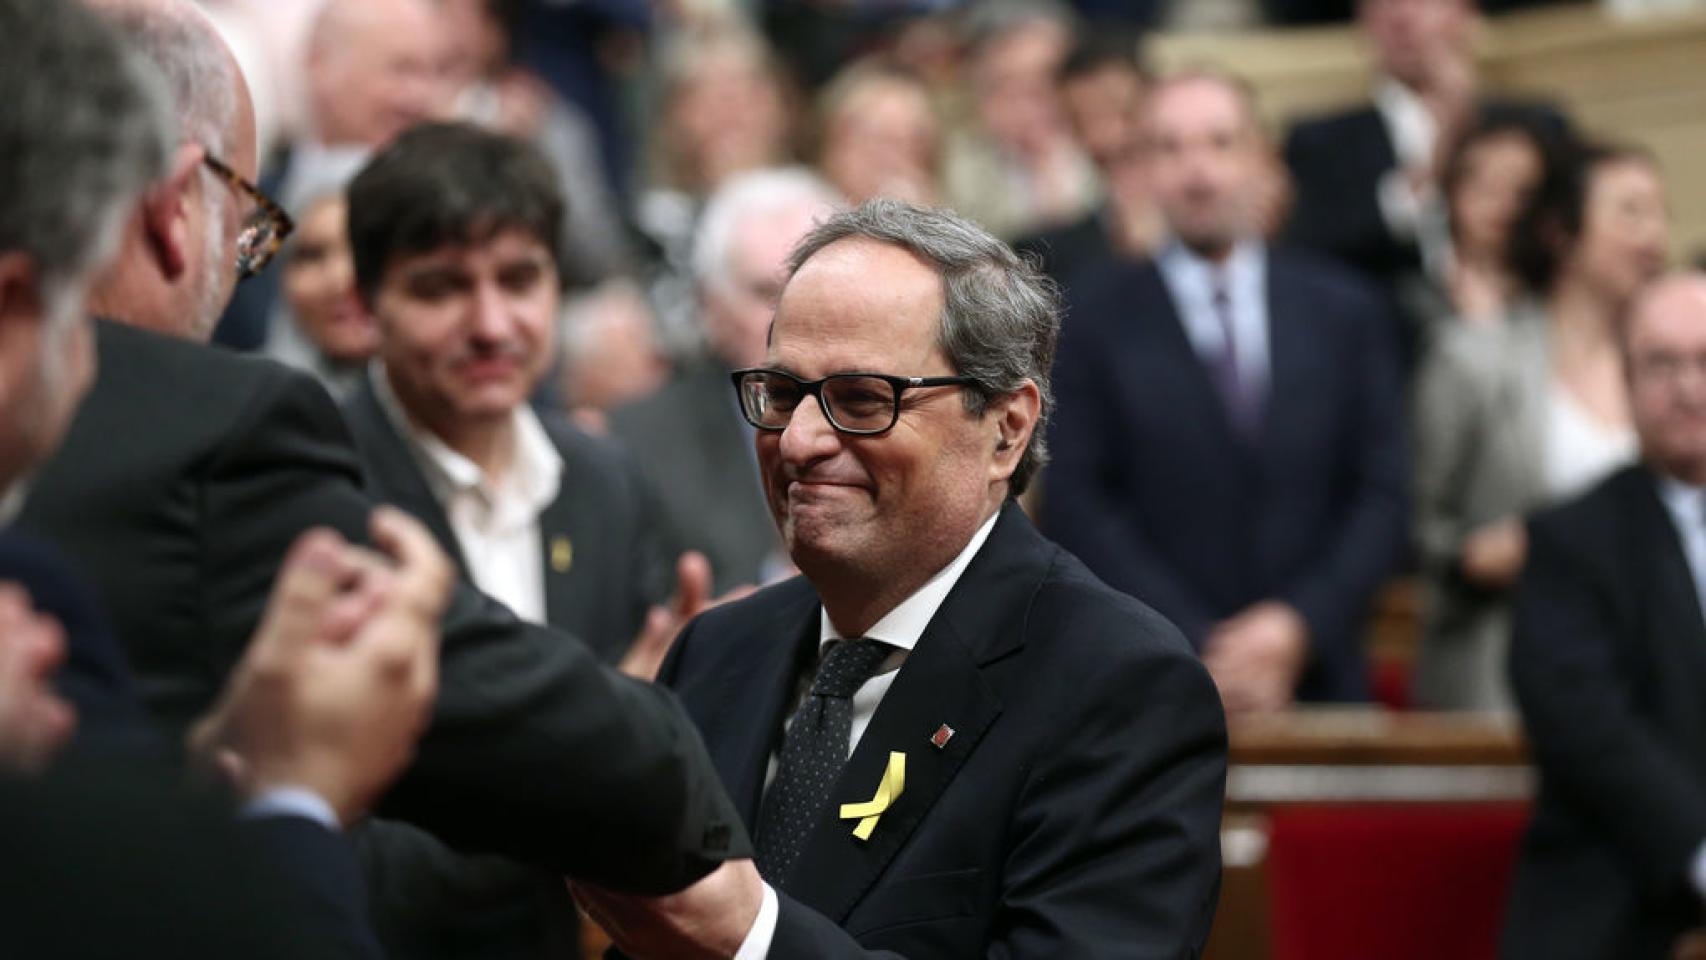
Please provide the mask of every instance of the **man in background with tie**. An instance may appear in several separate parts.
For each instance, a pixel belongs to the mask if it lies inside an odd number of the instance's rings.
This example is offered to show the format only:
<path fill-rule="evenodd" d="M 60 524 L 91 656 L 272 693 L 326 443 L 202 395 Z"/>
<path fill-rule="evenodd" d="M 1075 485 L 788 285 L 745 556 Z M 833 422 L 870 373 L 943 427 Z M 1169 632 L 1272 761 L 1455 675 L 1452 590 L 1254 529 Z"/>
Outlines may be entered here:
<path fill-rule="evenodd" d="M 1693 271 L 1659 281 L 1633 305 L 1624 332 L 1631 411 L 1644 462 L 1614 474 L 1580 499 L 1541 513 L 1529 523 L 1529 557 L 1516 593 L 1511 677 L 1542 784 L 1512 887 L 1503 954 L 1507 958 L 1698 957 L 1706 918 L 1706 588 L 1706 275 Z"/>
<path fill-rule="evenodd" d="M 1041 536 L 1014 502 L 1047 459 L 1044 427 L 1053 407 L 1050 372 L 1059 321 L 1051 285 L 1002 243 L 959 216 L 876 199 L 813 230 L 793 253 L 762 364 L 733 374 L 744 416 L 753 425 L 765 496 L 791 557 L 804 575 L 703 614 L 682 632 L 659 674 L 693 716 L 758 848 L 758 870 L 671 899 L 641 900 L 582 890 L 583 901 L 634 957 L 700 957 L 705 946 L 740 958 L 1191 957 L 1201 950 L 1213 914 L 1220 872 L 1218 833 L 1227 750 L 1222 713 L 1209 678 L 1177 630 L 1148 608 L 1099 582 L 1074 558 Z M 759 904 L 753 920 L 725 904 Z"/>
<path fill-rule="evenodd" d="M 1399 557 L 1405 540 L 1405 444 L 1393 321 L 1375 294 L 1342 268 L 1269 247 L 1261 238 L 1258 215 L 1263 171 L 1272 159 L 1248 89 L 1229 76 L 1193 71 L 1163 81 L 1150 96 L 1145 123 L 1153 189 L 1171 237 L 1151 262 L 1110 264 L 1080 277 L 1072 289 L 1059 365 L 1060 409 L 1052 442 L 1059 455 L 1044 484 L 1043 527 L 1112 586 L 1153 605 L 1182 629 L 1202 654 L 1229 711 L 1276 710 L 1302 700 L 1360 700 L 1369 694 L 1359 634 L 1370 598 Z"/>

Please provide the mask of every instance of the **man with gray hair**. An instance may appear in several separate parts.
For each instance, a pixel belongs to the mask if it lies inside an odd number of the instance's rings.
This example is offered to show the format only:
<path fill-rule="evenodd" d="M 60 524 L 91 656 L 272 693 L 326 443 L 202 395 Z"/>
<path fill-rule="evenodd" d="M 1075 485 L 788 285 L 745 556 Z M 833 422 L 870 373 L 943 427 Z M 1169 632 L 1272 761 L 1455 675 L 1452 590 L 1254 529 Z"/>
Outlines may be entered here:
<path fill-rule="evenodd" d="M 750 172 L 731 179 L 712 196 L 700 221 L 691 256 L 700 327 L 707 349 L 705 357 L 689 364 L 675 381 L 653 396 L 613 412 L 610 423 L 614 434 L 626 443 L 659 495 L 677 549 L 700 551 L 709 559 L 717 595 L 741 585 L 766 582 L 789 570 L 758 492 L 750 433 L 728 393 L 728 372 L 758 363 L 764 355 L 766 336 L 789 249 L 817 222 L 829 216 L 841 202 L 832 188 L 804 168 L 773 168 Z"/>
<path fill-rule="evenodd" d="M 241 664 L 197 730 L 205 746 L 241 759 L 244 820 L 236 823 L 220 798 L 186 788 L 140 711 L 122 654 L 103 624 L 98 602 L 52 546 L 10 530 L 0 533 L 0 816 L 7 894 L 0 906 L 0 950 L 9 956 L 372 957 L 379 951 L 366 927 L 355 861 L 340 835 L 404 765 L 418 736 L 436 685 L 437 613 L 449 591 L 450 567 L 423 527 L 392 511 L 375 515 L 372 532 L 385 560 L 323 529 L 301 535 L 282 562 L 277 590 Z M 172 125 L 166 83 L 114 30 L 77 3 L 0 0 L 0 34 L 8 38 L 0 85 L 8 104 L 0 123 L 0 491 L 17 492 L 24 476 L 57 446 L 89 382 L 93 359 L 84 299 L 138 196 L 167 169 Z"/>
<path fill-rule="evenodd" d="M 581 889 L 582 900 L 633 956 L 689 956 L 694 946 L 741 957 L 1195 957 L 1207 937 L 1221 873 L 1218 840 L 1226 757 L 1225 723 L 1213 684 L 1180 633 L 1155 612 L 1097 581 L 1076 559 L 1038 534 L 1014 501 L 1043 465 L 1058 314 L 1051 285 L 1001 243 L 959 216 L 876 199 L 815 229 L 793 253 L 763 363 L 732 375 L 743 414 L 754 428 L 765 496 L 800 577 L 707 612 L 682 631 L 658 679 L 678 692 L 703 733 L 758 848 L 757 872 L 725 871 L 721 888 L 650 901 Z"/>

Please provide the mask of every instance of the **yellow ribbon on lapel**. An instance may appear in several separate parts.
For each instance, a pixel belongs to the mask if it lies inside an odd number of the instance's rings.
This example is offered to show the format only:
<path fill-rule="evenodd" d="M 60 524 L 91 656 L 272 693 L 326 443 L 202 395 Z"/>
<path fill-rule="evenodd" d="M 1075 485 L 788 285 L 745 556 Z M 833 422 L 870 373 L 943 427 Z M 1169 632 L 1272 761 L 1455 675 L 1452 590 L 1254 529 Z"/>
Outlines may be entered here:
<path fill-rule="evenodd" d="M 868 802 L 844 804 L 840 807 L 840 819 L 859 819 L 852 835 L 861 840 L 868 840 L 872 834 L 880 817 L 903 792 L 905 784 L 905 753 L 891 750 L 887 767 L 872 799 Z"/>

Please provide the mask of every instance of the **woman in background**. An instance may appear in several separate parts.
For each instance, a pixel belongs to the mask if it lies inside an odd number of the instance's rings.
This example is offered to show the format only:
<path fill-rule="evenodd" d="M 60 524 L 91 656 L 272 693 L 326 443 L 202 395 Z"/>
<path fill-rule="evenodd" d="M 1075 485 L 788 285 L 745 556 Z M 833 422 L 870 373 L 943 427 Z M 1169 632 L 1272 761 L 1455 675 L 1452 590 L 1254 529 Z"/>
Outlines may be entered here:
<path fill-rule="evenodd" d="M 1501 320 L 1455 322 L 1444 328 L 1417 381 L 1416 523 L 1426 585 L 1423 634 L 1412 691 L 1418 706 L 1441 709 L 1507 709 L 1511 704 L 1503 670 L 1509 630 L 1509 593 L 1527 556 L 1523 514 L 1582 492 L 1635 454 L 1628 415 L 1618 325 L 1622 313 L 1642 286 L 1663 271 L 1670 227 L 1660 175 L 1649 155 L 1630 149 L 1572 144 L 1548 148 L 1541 176 L 1510 231 L 1510 259 L 1518 287 Z"/>

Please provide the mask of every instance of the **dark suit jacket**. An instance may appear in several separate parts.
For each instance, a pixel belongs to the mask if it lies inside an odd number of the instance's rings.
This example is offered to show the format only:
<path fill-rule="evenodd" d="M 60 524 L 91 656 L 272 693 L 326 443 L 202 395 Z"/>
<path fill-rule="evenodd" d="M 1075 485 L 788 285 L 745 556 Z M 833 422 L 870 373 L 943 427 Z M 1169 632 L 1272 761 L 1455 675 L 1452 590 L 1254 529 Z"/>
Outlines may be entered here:
<path fill-rule="evenodd" d="M 53 678 L 58 694 L 76 710 L 78 721 L 75 737 L 80 740 L 113 736 L 129 740 L 139 726 L 148 722 L 135 690 L 120 643 L 113 634 L 102 608 L 87 584 L 51 545 L 9 529 L 0 533 L 0 582 L 15 583 L 27 591 L 36 610 L 57 620 L 66 638 L 66 658 Z"/>
<path fill-rule="evenodd" d="M 24 588 L 38 612 L 54 617 L 63 630 L 67 654 L 55 677 L 60 694 L 77 709 L 78 731 L 47 776 L 24 782 L 0 773 L 0 946 L 8 957 L 158 957 L 373 958 L 382 956 L 364 917 L 365 904 L 353 855 L 342 835 L 299 817 L 271 817 L 235 822 L 221 798 L 187 789 L 133 692 L 123 654 L 92 591 L 51 547 L 14 532 L 0 533 L 0 580 Z"/>
<path fill-rule="evenodd" d="M 626 455 L 615 443 L 590 436 L 549 415 L 541 418 L 564 463 L 561 491 L 540 515 L 542 560 L 548 624 L 587 641 L 606 662 L 615 663 L 631 645 L 651 605 L 667 601 L 671 571 L 644 483 Z M 375 820 L 361 831 L 363 858 L 372 883 L 379 928 L 393 954 L 410 957 L 559 957 L 576 955 L 576 913 L 560 878 L 496 859 L 463 857 L 407 824 Z M 376 498 L 403 508 L 424 522 L 467 576 L 467 563 L 444 509 L 433 494 L 416 457 L 387 414 L 369 377 L 363 377 L 343 408 Z M 553 562 L 553 542 L 563 540 L 572 546 L 567 568 Z"/>
<path fill-rule="evenodd" d="M 1318 250 L 1362 270 L 1372 278 L 1391 284 L 1402 274 L 1420 269 L 1420 254 L 1413 238 L 1394 237 L 1379 207 L 1379 180 L 1399 162 L 1382 116 L 1374 106 L 1368 105 L 1340 113 L 1303 120 L 1290 128 L 1283 153 L 1295 185 L 1295 205 L 1285 233 L 1289 241 Z M 1556 136 L 1567 132 L 1567 121 L 1552 107 L 1543 103 L 1489 100 L 1480 106 L 1482 119 L 1527 119 Z"/>
<path fill-rule="evenodd" d="M 355 861 L 343 836 L 300 817 L 273 817 L 249 821 L 233 820 L 228 805 L 190 790 L 159 765 L 129 767 L 106 757 L 95 763 L 71 759 L 40 780 L 20 781 L 0 777 L 0 949 L 7 957 L 73 960 L 130 957 L 156 960 L 254 958 L 270 960 L 379 960 L 383 955 L 363 915 L 364 900 Z"/>
<path fill-rule="evenodd" d="M 1659 498 L 1656 475 L 1642 466 L 1615 473 L 1583 498 L 1537 515 L 1529 526 L 1529 559 L 1517 591 L 1511 674 L 1542 786 L 1514 879 L 1503 955 L 1517 959 L 1666 958 L 1682 930 L 1706 925 L 1706 911 L 1688 879 L 1689 862 L 1706 839 L 1706 629 L 1689 566 L 1670 514 Z"/>
<path fill-rule="evenodd" d="M 371 507 L 345 426 L 325 390 L 309 377 L 274 364 L 101 321 L 97 326 L 99 376 L 58 453 L 41 470 L 17 524 L 63 548 L 101 588 L 149 708 L 172 725 L 183 726 L 211 703 L 259 618 L 282 556 L 300 532 L 318 523 L 364 541 Z M 381 812 L 417 823 L 458 846 L 500 853 L 629 890 L 663 892 L 681 887 L 748 846 L 692 727 L 666 692 L 620 677 L 578 641 L 524 624 L 465 583 L 455 591 L 444 619 L 440 687 L 433 720 L 410 767 L 387 796 Z"/>
<path fill-rule="evenodd" d="M 704 362 L 686 369 L 681 376 L 650 397 L 614 411 L 610 419 L 613 434 L 628 447 L 662 503 L 672 549 L 702 551 L 710 561 L 718 594 L 738 585 L 762 583 L 765 560 L 780 547 L 775 527 L 762 493 L 751 437 L 740 417 L 728 371 L 716 362 Z"/>
<path fill-rule="evenodd" d="M 540 419 L 565 463 L 560 495 L 544 509 L 540 519 L 547 623 L 583 640 L 612 664 L 626 652 L 652 605 L 668 601 L 674 569 L 655 515 L 657 505 L 626 451 L 613 442 L 586 434 L 548 413 Z M 424 522 L 466 575 L 467 564 L 445 512 L 433 495 L 417 461 L 384 412 L 370 379 L 364 378 L 343 408 L 375 498 L 403 508 Z M 566 570 L 553 565 L 553 541 L 566 541 L 572 549 Z"/>
<path fill-rule="evenodd" d="M 1366 699 L 1368 687 L 1360 636 L 1367 604 L 1382 579 L 1393 569 L 1405 542 L 1406 441 L 1390 316 L 1362 283 L 1336 266 L 1270 249 L 1267 273 L 1271 385 L 1258 443 L 1238 440 L 1219 394 L 1189 340 L 1160 272 L 1152 263 L 1113 265 L 1072 289 L 1055 376 L 1058 404 L 1051 441 L 1055 459 L 1044 481 L 1043 527 L 1112 586 L 1150 603 L 1200 646 L 1214 624 L 1261 600 L 1279 599 L 1298 609 L 1310 628 L 1312 649 L 1298 696 L 1313 700 Z"/>
<path fill-rule="evenodd" d="M 1098 582 L 1077 560 L 1040 536 L 1017 507 L 1010 503 L 900 670 L 845 768 L 822 820 L 778 890 L 781 908 L 772 959 L 880 956 L 920 958 L 1194 957 L 1207 937 L 1221 870 L 1218 838 L 1226 760 L 1225 729 L 1217 693 L 1182 638 L 1155 612 Z M 755 824 L 768 758 L 776 751 L 803 669 L 817 657 L 820 602 L 810 583 L 799 577 L 703 614 L 681 635 L 661 673 L 699 724 L 746 823 Z M 840 804 L 870 800 L 893 750 L 906 753 L 905 788 L 865 843 L 851 836 L 852 822 L 836 818 Z M 954 732 L 941 750 L 930 740 L 943 724 Z"/>

